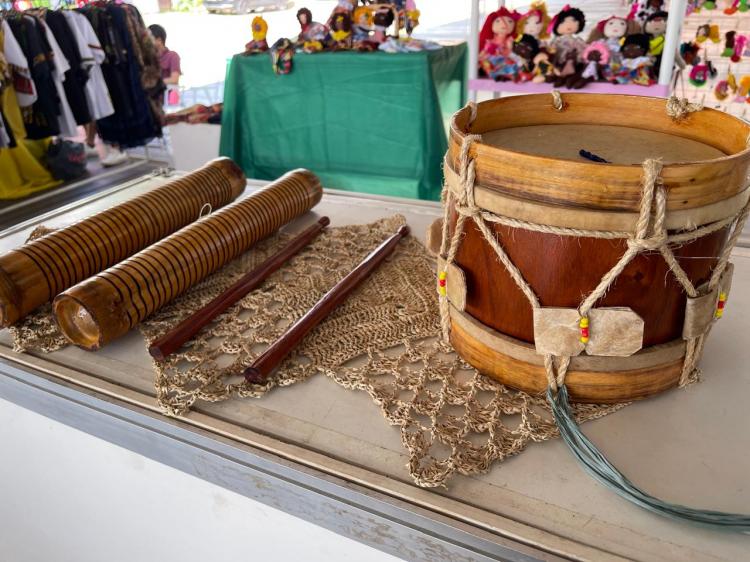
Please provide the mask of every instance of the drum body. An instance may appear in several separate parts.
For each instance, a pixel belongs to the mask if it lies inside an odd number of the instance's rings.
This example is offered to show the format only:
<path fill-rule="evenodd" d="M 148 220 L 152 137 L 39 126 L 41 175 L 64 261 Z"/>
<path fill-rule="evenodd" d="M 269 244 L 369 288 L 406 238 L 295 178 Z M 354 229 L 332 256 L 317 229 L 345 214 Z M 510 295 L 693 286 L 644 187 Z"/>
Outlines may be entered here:
<path fill-rule="evenodd" d="M 505 220 L 484 223 L 537 297 L 541 310 L 576 310 L 626 252 L 629 243 L 626 237 L 606 237 L 608 233 L 632 233 L 640 217 L 644 167 L 637 162 L 599 164 L 577 157 L 578 148 L 588 150 L 587 137 L 596 138 L 594 127 L 609 127 L 608 132 L 616 135 L 622 127 L 629 143 L 642 134 L 644 146 L 623 158 L 662 157 L 659 143 L 684 144 L 691 157 L 708 158 L 686 163 L 667 156 L 656 185 L 666 191 L 666 229 L 670 235 L 712 225 L 720 226 L 696 238 L 669 245 L 679 265 L 696 288 L 706 285 L 727 242 L 733 219 L 749 200 L 746 180 L 750 158 L 747 143 L 750 128 L 740 120 L 713 110 L 702 110 L 675 121 L 667 115 L 664 99 L 588 94 L 563 95 L 565 110 L 556 110 L 549 95 L 518 96 L 479 104 L 474 119 L 469 107 L 454 115 L 446 163 L 448 239 L 452 239 L 460 211 L 466 216 L 465 175 L 467 162 L 473 162 L 474 179 L 471 197 L 474 210 Z M 640 348 L 631 354 L 589 355 L 586 346 L 572 358 L 565 381 L 573 401 L 605 403 L 639 399 L 673 387 L 680 381 L 686 349 L 685 326 L 687 295 L 662 254 L 655 248 L 644 250 L 628 263 L 595 306 L 601 310 L 625 309 L 642 320 Z M 533 393 L 544 392 L 549 382 L 535 332 L 541 330 L 533 307 L 474 220 L 465 220 L 452 264 L 460 274 L 463 294 L 450 300 L 450 339 L 457 352 L 477 369 L 507 385 Z M 592 147 L 615 160 L 618 143 L 616 138 Z M 559 126 L 568 147 L 544 148 Z M 538 136 L 540 147 L 532 149 L 515 135 Z M 468 158 L 461 158 L 469 135 L 476 135 L 468 149 Z"/>

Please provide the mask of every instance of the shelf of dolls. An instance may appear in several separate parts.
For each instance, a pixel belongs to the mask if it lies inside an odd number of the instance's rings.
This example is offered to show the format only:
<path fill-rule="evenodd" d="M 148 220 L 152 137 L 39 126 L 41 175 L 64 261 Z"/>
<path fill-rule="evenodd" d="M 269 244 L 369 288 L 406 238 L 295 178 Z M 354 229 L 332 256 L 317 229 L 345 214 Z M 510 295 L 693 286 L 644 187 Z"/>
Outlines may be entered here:
<path fill-rule="evenodd" d="M 655 97 L 667 97 L 669 93 L 669 86 L 656 84 L 649 86 L 634 84 L 612 84 L 604 82 L 596 82 L 588 84 L 583 89 L 573 90 L 565 88 L 555 88 L 549 83 L 542 83 L 524 82 L 520 83 L 496 81 L 487 78 L 469 80 L 469 90 L 477 92 L 500 92 L 521 94 L 548 93 L 554 88 L 562 92 L 598 93 L 613 94 L 636 95 Z"/>

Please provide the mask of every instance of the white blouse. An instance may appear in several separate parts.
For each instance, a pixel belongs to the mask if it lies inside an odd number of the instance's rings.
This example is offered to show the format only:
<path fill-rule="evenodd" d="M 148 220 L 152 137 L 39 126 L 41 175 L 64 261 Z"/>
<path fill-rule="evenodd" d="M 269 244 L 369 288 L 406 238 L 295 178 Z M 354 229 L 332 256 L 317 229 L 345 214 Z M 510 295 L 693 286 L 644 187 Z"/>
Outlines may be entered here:
<path fill-rule="evenodd" d="M 88 19 L 82 14 L 69 10 L 64 10 L 63 13 L 74 33 L 82 60 L 89 73 L 89 78 L 85 86 L 85 94 L 90 112 L 94 120 L 101 119 L 115 113 L 108 89 L 100 66 L 104 61 L 106 57 L 99 41 Z"/>
<path fill-rule="evenodd" d="M 13 83 L 18 103 L 21 108 L 30 107 L 37 99 L 37 91 L 29 69 L 27 60 L 8 23 L 4 20 L 0 21 L 4 38 L 3 53 L 11 69 Z"/>

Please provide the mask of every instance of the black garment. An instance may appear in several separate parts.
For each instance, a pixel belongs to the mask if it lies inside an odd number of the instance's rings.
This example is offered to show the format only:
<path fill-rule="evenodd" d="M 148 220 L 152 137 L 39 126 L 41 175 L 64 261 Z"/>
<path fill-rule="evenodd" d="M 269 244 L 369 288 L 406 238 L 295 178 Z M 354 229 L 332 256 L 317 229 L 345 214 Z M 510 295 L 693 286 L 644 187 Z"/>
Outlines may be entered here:
<path fill-rule="evenodd" d="M 58 118 L 61 112 L 60 101 L 52 75 L 54 68 L 51 55 L 51 49 L 47 42 L 40 24 L 34 16 L 18 14 L 10 17 L 7 20 L 14 35 L 26 57 L 37 92 L 37 100 L 28 111 L 23 110 L 24 122 L 28 138 L 34 140 L 41 139 L 60 134 Z"/>
<path fill-rule="evenodd" d="M 84 88 L 88 78 L 88 73 L 82 63 L 81 57 L 74 34 L 70 27 L 63 13 L 52 11 L 47 11 L 45 21 L 53 34 L 69 64 L 70 68 L 65 74 L 65 79 L 63 84 L 67 100 L 77 124 L 82 125 L 89 123 L 92 119 L 87 102 Z"/>
<path fill-rule="evenodd" d="M 110 3 L 103 5 L 89 5 L 80 10 L 90 21 L 107 57 L 101 67 L 115 110 L 114 114 L 97 121 L 98 132 L 104 141 L 126 148 L 144 145 L 161 133 L 160 126 L 155 121 L 140 79 L 139 70 L 128 31 L 124 9 L 118 5 Z"/>

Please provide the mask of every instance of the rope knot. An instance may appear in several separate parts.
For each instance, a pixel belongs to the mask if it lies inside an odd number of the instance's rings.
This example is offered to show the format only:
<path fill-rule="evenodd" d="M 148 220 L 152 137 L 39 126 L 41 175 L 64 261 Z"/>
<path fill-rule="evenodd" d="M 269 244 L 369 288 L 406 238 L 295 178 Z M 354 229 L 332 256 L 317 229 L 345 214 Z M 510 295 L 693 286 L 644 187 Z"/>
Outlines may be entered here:
<path fill-rule="evenodd" d="M 631 238 L 627 240 L 627 244 L 628 248 L 640 251 L 656 250 L 660 249 L 668 243 L 668 236 L 666 232 L 657 232 L 652 237 L 639 239 L 637 238 Z"/>
<path fill-rule="evenodd" d="M 481 217 L 482 210 L 474 205 L 467 204 L 463 205 L 455 204 L 454 206 L 456 213 L 466 218 L 470 218 Z"/>
<path fill-rule="evenodd" d="M 561 112 L 565 109 L 566 105 L 562 98 L 561 93 L 557 90 L 552 90 L 551 93 L 553 100 L 552 104 L 554 109 L 559 112 Z"/>
<path fill-rule="evenodd" d="M 666 109 L 667 115 L 675 121 L 680 121 L 691 113 L 699 111 L 703 109 L 703 103 L 691 103 L 687 98 L 678 98 L 675 96 L 671 96 L 667 102 Z"/>

